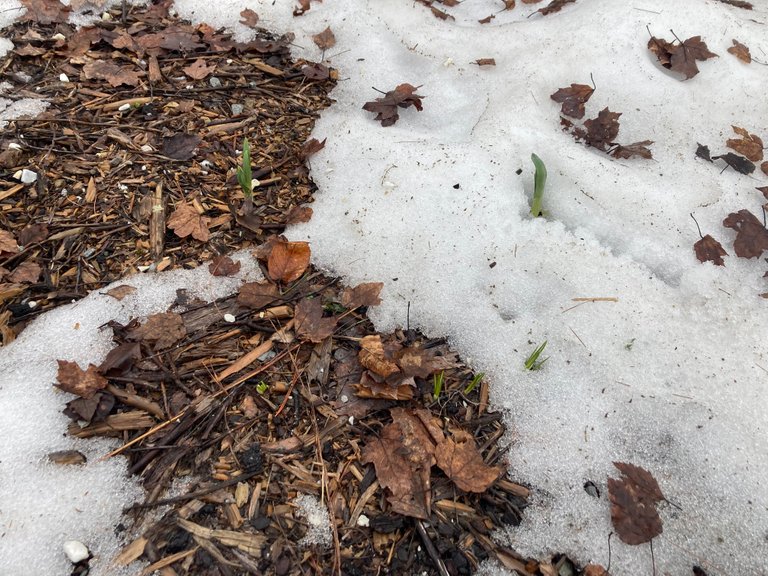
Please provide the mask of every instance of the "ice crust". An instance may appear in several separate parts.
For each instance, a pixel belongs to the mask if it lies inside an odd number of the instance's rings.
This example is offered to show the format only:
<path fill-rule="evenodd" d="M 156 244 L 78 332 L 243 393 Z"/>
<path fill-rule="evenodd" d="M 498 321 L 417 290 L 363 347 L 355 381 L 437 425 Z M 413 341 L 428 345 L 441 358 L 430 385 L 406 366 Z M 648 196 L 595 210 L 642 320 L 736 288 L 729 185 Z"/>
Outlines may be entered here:
<path fill-rule="evenodd" d="M 330 25 L 339 43 L 324 55 L 344 79 L 332 94 L 337 103 L 322 113 L 313 135 L 328 142 L 310 161 L 318 188 L 312 221 L 289 230 L 290 239 L 311 241 L 314 261 L 350 282 L 384 281 L 384 303 L 372 313 L 381 331 L 404 325 L 410 301 L 410 323 L 433 336 L 443 335 L 492 382 L 492 400 L 507 413 L 510 475 L 533 486 L 535 496 L 521 526 L 498 535 L 526 554 L 568 553 L 578 561 L 607 562 L 610 519 L 605 485 L 614 461 L 628 461 L 651 470 L 670 502 L 661 506 L 665 532 L 653 542 L 658 574 L 685 575 L 697 563 L 713 575 L 765 575 L 768 552 L 768 458 L 766 400 L 768 357 L 763 261 L 736 259 L 732 251 L 733 232 L 720 225 L 727 213 L 746 208 L 759 215 L 765 176 L 724 172 L 694 157 L 697 141 L 722 154 L 733 124 L 768 138 L 768 68 L 743 64 L 726 52 L 734 38 L 749 46 L 759 60 L 768 52 L 768 3 L 758 0 L 749 12 L 711 0 L 581 0 L 548 17 L 529 16 L 539 4 L 499 13 L 498 0 L 468 0 L 453 10 L 456 21 L 439 21 L 424 7 L 409 0 L 325 0 L 297 19 L 292 16 L 294 1 L 185 0 L 175 3 L 180 16 L 233 27 L 242 39 L 250 34 L 238 23 L 240 10 L 251 7 L 274 32 L 295 32 L 294 54 L 317 62 L 323 55 L 310 38 Z M 33 446 L 19 415 L 43 418 L 58 435 L 65 422 L 51 386 L 57 350 L 70 359 L 100 358 L 107 350 L 107 336 L 92 330 L 117 310 L 113 302 L 73 335 L 79 308 L 51 312 L 0 355 L 0 405 L 13 407 L 0 416 L 0 426 L 26 450 L 2 446 L 2 466 L 11 461 L 17 481 L 0 480 L 3 522 L 19 487 L 50 496 L 37 485 L 41 454 L 73 443 L 59 435 Z M 598 89 L 587 106 L 588 118 L 607 106 L 622 113 L 619 142 L 653 140 L 654 160 L 615 160 L 578 144 L 559 127 L 558 107 L 548 95 L 572 82 L 589 83 L 591 74 Z M 684 83 L 659 67 L 647 50 L 647 28 L 661 38 L 701 36 L 719 57 L 700 64 L 701 74 Z M 403 110 L 399 124 L 383 129 L 361 105 L 402 82 L 421 85 L 425 111 Z M 89 535 L 60 533 L 47 517 L 15 544 L 41 554 L 39 566 L 62 566 L 56 542 Z M 628 547 L 613 537 L 611 573 L 618 575 L 651 574 L 649 547 Z M 690 213 L 729 250 L 725 269 L 697 262 L 691 248 L 698 237 Z M 533 178 L 532 151 L 542 157 L 550 173 L 543 202 L 548 219 L 528 218 Z M 51 499 L 65 517 L 78 493 L 103 474 L 93 473 Z M 79 513 L 81 529 L 104 533 L 119 520 L 119 504 L 98 519 Z M 548 361 L 541 372 L 523 372 L 524 357 L 546 338 Z M 123 465 L 109 460 L 113 480 L 106 492 L 122 482 Z M 615 297 L 619 301 L 576 304 L 576 297 Z M 599 500 L 583 491 L 588 479 L 600 488 Z M 8 544 L 20 531 L 10 531 L 0 547 L 0 567 Z M 498 65 L 480 68 L 470 62 L 492 56 Z M 91 443 L 74 444 L 101 454 L 106 448 Z M 28 350 L 24 363 L 11 356 L 16 349 Z M 485 574 L 503 574 L 503 569 L 488 564 Z M 497 13 L 489 26 L 476 20 Z M 105 557 L 117 545 L 105 540 Z"/>

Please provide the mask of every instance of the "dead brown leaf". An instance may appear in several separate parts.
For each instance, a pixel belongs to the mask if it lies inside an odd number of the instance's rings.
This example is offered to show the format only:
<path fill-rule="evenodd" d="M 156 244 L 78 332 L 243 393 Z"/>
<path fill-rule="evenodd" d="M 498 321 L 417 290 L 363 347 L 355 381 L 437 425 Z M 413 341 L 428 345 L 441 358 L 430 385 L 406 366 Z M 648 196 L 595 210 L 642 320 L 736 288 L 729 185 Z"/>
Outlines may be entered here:
<path fill-rule="evenodd" d="M 267 262 L 269 275 L 274 281 L 278 281 L 284 283 L 290 283 L 301 277 L 309 266 L 311 254 L 310 248 L 308 242 L 290 242 L 279 237 L 275 242 L 269 255 Z"/>
<path fill-rule="evenodd" d="M 727 255 L 720 242 L 713 238 L 711 235 L 707 234 L 694 244 L 694 250 L 699 261 L 703 262 L 710 261 L 719 266 L 724 266 L 723 256 Z"/>
<path fill-rule="evenodd" d="M 255 30 L 257 26 L 259 19 L 258 14 L 250 8 L 246 8 L 239 13 L 241 18 L 240 23 Z"/>
<path fill-rule="evenodd" d="M 241 262 L 234 262 L 229 256 L 221 255 L 212 259 L 211 263 L 209 265 L 209 271 L 214 276 L 233 276 L 239 272 L 241 267 Z"/>
<path fill-rule="evenodd" d="M 372 282 L 370 283 L 362 283 L 352 288 L 345 288 L 341 296 L 341 302 L 344 307 L 349 309 L 353 309 L 364 306 L 375 306 L 381 303 L 379 295 L 384 285 L 380 282 Z"/>
<path fill-rule="evenodd" d="M 62 360 L 58 360 L 57 387 L 65 391 L 79 396 L 83 398 L 90 398 L 98 391 L 106 387 L 108 382 L 103 376 L 99 374 L 95 365 L 89 364 L 87 370 L 82 370 L 76 362 L 71 362 Z"/>
<path fill-rule="evenodd" d="M 197 80 L 204 79 L 214 71 L 216 67 L 215 65 L 208 66 L 204 58 L 198 58 L 191 64 L 183 68 L 185 74 L 192 79 Z"/>
<path fill-rule="evenodd" d="M 42 269 L 40 265 L 30 259 L 23 261 L 9 276 L 10 282 L 23 283 L 36 283 L 42 271 Z"/>
<path fill-rule="evenodd" d="M 608 488 L 611 505 L 611 517 L 612 523 L 620 539 L 624 542 L 631 545 L 638 545 L 649 541 L 663 532 L 662 521 L 656 509 L 656 504 L 665 499 L 657 482 L 649 472 L 641 467 L 626 463 L 613 462 L 623 475 L 621 479 L 608 478 Z"/>
<path fill-rule="evenodd" d="M 360 342 L 361 349 L 358 356 L 361 365 L 376 374 L 385 378 L 401 370 L 398 366 L 386 353 L 380 335 L 370 335 L 362 338 Z"/>
<path fill-rule="evenodd" d="M 326 29 L 319 33 L 312 36 L 313 41 L 320 49 L 324 51 L 329 49 L 336 44 L 336 38 L 329 26 Z"/>
<path fill-rule="evenodd" d="M 495 59 L 493 58 L 482 58 L 472 62 L 475 64 L 482 67 L 483 66 L 495 66 L 496 64 Z"/>
<path fill-rule="evenodd" d="M 245 306 L 253 310 L 259 310 L 266 307 L 275 301 L 281 296 L 276 285 L 264 279 L 263 281 L 246 283 L 241 286 L 237 298 L 237 304 Z"/>
<path fill-rule="evenodd" d="M 729 214 L 723 221 L 724 226 L 736 230 L 737 234 L 734 244 L 734 251 L 738 257 L 747 258 L 759 258 L 765 250 L 768 250 L 768 231 L 757 217 L 748 210 L 743 209 L 738 212 Z"/>
<path fill-rule="evenodd" d="M 486 465 L 478 450 L 472 435 L 462 430 L 453 431 L 452 437 L 447 437 L 436 446 L 435 453 L 436 463 L 454 483 L 457 487 L 466 492 L 483 493 L 501 476 L 503 470 L 499 467 Z"/>
<path fill-rule="evenodd" d="M 315 138 L 310 138 L 302 147 L 301 154 L 302 158 L 306 159 L 314 154 L 324 148 L 327 138 L 324 138 L 321 142 Z"/>
<path fill-rule="evenodd" d="M 169 312 L 159 313 L 148 316 L 145 322 L 136 328 L 129 331 L 128 336 L 131 340 L 138 341 L 144 341 L 153 344 L 154 350 L 159 350 L 167 348 L 173 345 L 186 335 L 187 331 L 182 318 L 180 314 Z"/>
<path fill-rule="evenodd" d="M 295 306 L 294 313 L 295 325 L 296 333 L 301 339 L 316 343 L 321 342 L 333 334 L 339 318 L 335 316 L 323 317 L 323 309 L 321 301 L 317 298 L 304 298 Z"/>
<path fill-rule="evenodd" d="M 746 130 L 737 126 L 732 126 L 732 129 L 742 138 L 738 139 L 727 139 L 726 145 L 745 157 L 752 162 L 760 162 L 763 158 L 763 144 L 762 139 L 755 135 L 750 133 Z"/>
<path fill-rule="evenodd" d="M 19 251 L 19 247 L 12 233 L 6 230 L 0 230 L 0 253 L 16 253 Z"/>
<path fill-rule="evenodd" d="M 163 144 L 161 150 L 162 154 L 170 158 L 178 160 L 187 160 L 193 157 L 196 148 L 202 140 L 201 137 L 195 134 L 181 133 L 177 133 L 172 136 L 163 138 Z"/>
<path fill-rule="evenodd" d="M 27 21 L 31 20 L 42 24 L 65 23 L 68 19 L 71 8 L 63 5 L 59 0 L 21 0 L 21 4 L 28 10 L 20 20 Z"/>
<path fill-rule="evenodd" d="M 426 378 L 431 375 L 447 369 L 454 368 L 457 364 L 457 359 L 455 354 L 451 354 L 442 356 L 438 356 L 433 349 L 426 350 L 417 346 L 404 348 L 394 354 L 395 358 L 404 375 Z"/>
<path fill-rule="evenodd" d="M 312 208 L 308 206 L 295 206 L 290 209 L 286 215 L 285 225 L 288 225 L 307 222 L 311 219 L 313 212 Z"/>
<path fill-rule="evenodd" d="M 752 60 L 750 51 L 748 47 L 734 39 L 732 40 L 733 46 L 727 49 L 728 52 L 736 56 L 740 60 L 745 63 L 749 64 Z"/>
<path fill-rule="evenodd" d="M 192 205 L 182 201 L 176 208 L 167 221 L 168 228 L 172 229 L 178 237 L 183 238 L 191 235 L 193 238 L 202 242 L 207 242 L 210 236 L 208 226 L 210 219 L 200 215 Z"/>
<path fill-rule="evenodd" d="M 119 285 L 105 292 L 108 295 L 120 301 L 127 296 L 138 291 L 135 287 L 125 284 Z"/>
<path fill-rule="evenodd" d="M 126 66 L 120 66 L 112 62 L 99 60 L 87 64 L 82 68 L 86 79 L 94 79 L 105 80 L 113 87 L 124 85 L 135 87 L 140 83 L 140 76 L 136 71 Z"/>

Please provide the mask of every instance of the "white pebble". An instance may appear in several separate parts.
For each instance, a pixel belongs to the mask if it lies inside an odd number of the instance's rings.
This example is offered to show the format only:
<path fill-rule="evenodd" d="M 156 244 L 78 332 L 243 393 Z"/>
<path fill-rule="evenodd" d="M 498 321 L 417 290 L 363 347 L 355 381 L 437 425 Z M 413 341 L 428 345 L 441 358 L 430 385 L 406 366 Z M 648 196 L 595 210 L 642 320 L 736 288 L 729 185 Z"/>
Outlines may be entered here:
<path fill-rule="evenodd" d="M 58 41 L 62 41 L 66 40 L 66 38 L 63 34 L 59 33 L 55 33 L 51 38 L 53 40 Z"/>
<path fill-rule="evenodd" d="M 342 403 L 346 403 L 350 400 L 349 399 L 347 395 L 342 395 L 341 394 L 340 399 Z"/>
<path fill-rule="evenodd" d="M 129 103 L 123 103 L 117 110 L 121 112 L 126 111 L 131 109 L 131 104 Z"/>
<path fill-rule="evenodd" d="M 236 317 L 234 315 L 227 313 L 228 314 L 224 314 L 224 320 L 229 323 L 232 323 L 236 321 Z"/>
<path fill-rule="evenodd" d="M 348 421 L 350 425 L 354 425 L 355 419 L 353 415 L 349 416 Z"/>
<path fill-rule="evenodd" d="M 356 524 L 361 527 L 368 527 L 370 524 L 370 519 L 365 514 L 361 514 L 358 518 Z"/>
<path fill-rule="evenodd" d="M 16 172 L 13 177 L 23 183 L 27 184 L 35 182 L 39 175 L 35 172 L 27 169 L 23 169 Z"/>
<path fill-rule="evenodd" d="M 62 82 L 67 83 L 69 82 L 69 78 L 68 77 L 65 73 L 61 73 L 59 77 L 59 80 Z"/>
<path fill-rule="evenodd" d="M 81 542 L 74 540 L 70 540 L 63 543 L 63 548 L 66 555 L 73 564 L 80 562 L 88 558 L 90 554 L 87 547 Z"/>
<path fill-rule="evenodd" d="M 153 150 L 152 146 L 148 144 L 145 144 L 141 146 L 141 150 L 142 152 L 147 153 L 154 151 Z"/>

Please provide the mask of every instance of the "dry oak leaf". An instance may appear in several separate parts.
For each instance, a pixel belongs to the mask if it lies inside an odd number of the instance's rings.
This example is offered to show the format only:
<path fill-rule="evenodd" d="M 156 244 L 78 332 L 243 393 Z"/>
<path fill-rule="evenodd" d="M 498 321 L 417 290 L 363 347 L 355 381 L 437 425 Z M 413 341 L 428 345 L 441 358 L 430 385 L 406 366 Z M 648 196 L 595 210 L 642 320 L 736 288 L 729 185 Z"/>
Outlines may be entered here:
<path fill-rule="evenodd" d="M 28 9 L 22 19 L 24 21 L 35 21 L 41 24 L 63 23 L 67 21 L 71 10 L 69 6 L 65 6 L 58 0 L 21 0 L 21 4 Z"/>
<path fill-rule="evenodd" d="M 83 398 L 90 398 L 98 391 L 106 387 L 108 382 L 106 378 L 99 374 L 95 365 L 89 364 L 87 370 L 82 370 L 76 362 L 71 362 L 63 360 L 58 360 L 57 387 L 64 391 L 77 395 Z"/>
<path fill-rule="evenodd" d="M 749 64 L 752 60 L 750 51 L 748 47 L 734 39 L 732 40 L 733 46 L 728 48 L 727 51 L 732 54 L 745 63 Z"/>
<path fill-rule="evenodd" d="M 481 493 L 486 491 L 501 475 L 503 470 L 499 467 L 486 465 L 478 450 L 472 435 L 462 430 L 453 431 L 452 437 L 447 437 L 435 447 L 436 465 L 463 491 Z"/>
<path fill-rule="evenodd" d="M 200 80 L 205 78 L 215 70 L 216 66 L 214 65 L 208 66 L 203 58 L 198 58 L 191 64 L 182 69 L 187 76 L 194 80 Z"/>
<path fill-rule="evenodd" d="M 148 316 L 144 323 L 128 332 L 128 337 L 132 340 L 153 343 L 155 350 L 165 349 L 173 345 L 186 335 L 187 331 L 182 318 L 180 314 L 169 312 L 159 313 Z"/>
<path fill-rule="evenodd" d="M 363 337 L 360 341 L 361 349 L 358 356 L 361 365 L 376 374 L 385 378 L 400 371 L 399 367 L 392 359 L 387 357 L 380 335 L 371 335 Z"/>
<path fill-rule="evenodd" d="M 335 36 L 329 26 L 326 29 L 319 33 L 312 36 L 314 42 L 320 49 L 324 51 L 330 49 L 336 44 L 336 40 Z"/>
<path fill-rule="evenodd" d="M 379 295 L 384 285 L 380 282 L 373 282 L 369 283 L 362 283 L 352 288 L 346 288 L 342 293 L 341 298 L 341 302 L 344 307 L 348 309 L 353 309 L 364 306 L 375 306 L 381 303 Z"/>
<path fill-rule="evenodd" d="M 35 283 L 40 276 L 42 269 L 40 265 L 31 260 L 27 260 L 22 263 L 10 274 L 8 278 L 11 282 L 22 283 Z"/>
<path fill-rule="evenodd" d="M 412 105 L 419 111 L 423 110 L 421 99 L 424 97 L 416 94 L 416 90 L 420 87 L 415 87 L 408 83 L 404 83 L 397 86 L 395 89 L 388 92 L 382 97 L 364 104 L 363 109 L 377 114 L 375 120 L 381 122 L 382 127 L 391 126 L 399 120 L 398 107 L 403 108 L 407 108 Z"/>
<path fill-rule="evenodd" d="M 665 499 L 656 481 L 648 471 L 642 468 L 631 464 L 613 462 L 623 475 L 621 479 L 608 478 L 608 488 L 611 505 L 611 515 L 612 523 L 620 539 L 627 544 L 638 545 L 649 541 L 663 532 L 662 521 L 656 509 L 656 503 Z"/>
<path fill-rule="evenodd" d="M 19 246 L 11 232 L 4 230 L 0 230 L 0 253 L 17 253 L 19 250 Z"/>
<path fill-rule="evenodd" d="M 246 8 L 239 13 L 241 18 L 240 23 L 248 27 L 252 28 L 256 28 L 259 20 L 258 14 L 250 8 Z"/>
<path fill-rule="evenodd" d="M 335 316 L 327 317 L 323 317 L 323 308 L 322 304 L 318 298 L 304 298 L 295 306 L 294 311 L 295 327 L 296 333 L 301 339 L 315 343 L 321 342 L 333 334 L 339 318 Z"/>
<path fill-rule="evenodd" d="M 127 296 L 138 291 L 135 287 L 125 284 L 114 287 L 104 293 L 120 301 Z"/>
<path fill-rule="evenodd" d="M 597 118 L 589 119 L 584 122 L 584 126 L 587 128 L 586 141 L 589 145 L 604 151 L 612 144 L 618 135 L 619 129 L 619 124 L 618 119 L 622 113 L 611 112 L 607 107 L 600 111 Z"/>
<path fill-rule="evenodd" d="M 140 82 L 140 77 L 137 72 L 128 67 L 120 66 L 112 62 L 98 60 L 87 64 L 83 66 L 83 71 L 86 79 L 96 79 L 105 80 L 113 87 L 117 87 L 121 85 L 127 85 L 135 88 Z"/>
<path fill-rule="evenodd" d="M 241 262 L 235 262 L 229 257 L 225 255 L 221 255 L 212 259 L 211 263 L 209 265 L 209 271 L 214 276 L 222 276 L 229 277 L 239 273 L 241 266 Z"/>
<path fill-rule="evenodd" d="M 551 95 L 551 99 L 561 104 L 561 112 L 568 116 L 579 119 L 583 118 L 585 114 L 585 104 L 594 92 L 594 87 L 587 85 L 573 83 L 567 88 L 561 88 Z"/>
<path fill-rule="evenodd" d="M 202 242 L 207 242 L 210 236 L 208 225 L 211 218 L 201 216 L 192 205 L 182 201 L 176 208 L 167 221 L 168 228 L 172 229 L 178 237 L 183 238 L 191 235 L 193 238 Z"/>
<path fill-rule="evenodd" d="M 246 283 L 241 286 L 237 298 L 237 303 L 254 310 L 259 310 L 266 307 L 281 297 L 276 285 L 264 279 L 263 281 Z"/>
<path fill-rule="evenodd" d="M 295 281 L 303 275 L 309 265 L 311 254 L 310 248 L 308 242 L 290 242 L 279 237 L 274 244 L 267 260 L 268 274 L 272 280 L 284 283 L 289 283 Z"/>
<path fill-rule="evenodd" d="M 727 255 L 720 242 L 713 238 L 711 235 L 707 234 L 694 244 L 694 250 L 699 261 L 703 262 L 710 261 L 719 266 L 724 266 L 723 256 Z"/>
<path fill-rule="evenodd" d="M 763 142 L 758 136 L 751 134 L 746 130 L 737 126 L 732 126 L 732 128 L 742 139 L 727 139 L 726 145 L 745 157 L 752 162 L 760 162 L 763 158 Z"/>
<path fill-rule="evenodd" d="M 768 231 L 757 217 L 748 210 L 744 209 L 736 213 L 729 214 L 723 221 L 724 226 L 736 230 L 737 234 L 734 244 L 734 250 L 737 256 L 744 258 L 755 258 L 760 257 L 763 251 L 768 250 Z"/>

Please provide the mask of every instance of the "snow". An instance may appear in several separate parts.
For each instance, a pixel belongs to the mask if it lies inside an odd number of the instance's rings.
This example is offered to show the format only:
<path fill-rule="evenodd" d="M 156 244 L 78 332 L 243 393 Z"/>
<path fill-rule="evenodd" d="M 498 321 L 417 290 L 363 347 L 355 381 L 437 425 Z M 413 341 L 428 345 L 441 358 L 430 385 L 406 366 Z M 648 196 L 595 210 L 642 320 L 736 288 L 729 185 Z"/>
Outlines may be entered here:
<path fill-rule="evenodd" d="M 309 494 L 300 494 L 292 501 L 297 508 L 296 512 L 298 516 L 303 517 L 308 524 L 308 528 L 307 532 L 300 542 L 302 546 L 318 545 L 322 547 L 330 546 L 332 542 L 331 523 L 327 507 L 316 496 Z"/>
<path fill-rule="evenodd" d="M 242 39 L 250 33 L 238 22 L 241 9 L 254 8 L 265 27 L 296 34 L 294 55 L 316 61 L 325 56 L 343 78 L 332 95 L 338 103 L 323 112 L 313 134 L 328 143 L 310 162 L 318 189 L 312 221 L 288 230 L 291 240 L 310 240 L 315 262 L 353 283 L 384 281 L 383 304 L 373 312 L 377 328 L 386 331 L 409 322 L 433 336 L 443 335 L 492 382 L 492 400 L 507 413 L 510 476 L 533 486 L 535 497 L 520 526 L 498 535 L 520 551 L 535 556 L 564 551 L 579 561 L 607 562 L 610 519 L 605 479 L 618 476 L 612 461 L 628 461 L 651 470 L 671 503 L 660 506 L 665 532 L 653 541 L 656 566 L 660 574 L 689 574 L 694 563 L 717 575 L 763 574 L 768 550 L 768 493 L 765 489 L 768 361 L 763 260 L 737 259 L 733 253 L 734 232 L 721 226 L 726 214 L 746 208 L 759 215 L 762 197 L 753 187 L 768 184 L 759 170 L 747 177 L 694 158 L 697 141 L 722 154 L 734 124 L 768 139 L 767 67 L 743 64 L 726 51 L 734 38 L 750 47 L 757 60 L 768 61 L 768 2 L 757 0 L 751 13 L 711 0 L 580 0 L 549 16 L 530 15 L 539 5 L 516 7 L 483 26 L 476 21 L 500 10 L 499 0 L 467 0 L 451 11 L 456 21 L 439 21 L 421 4 L 406 0 L 325 0 L 297 19 L 292 16 L 294 1 L 177 0 L 180 16 L 233 28 Z M 105 500 L 103 515 L 71 511 L 80 486 L 96 486 L 126 496 L 123 464 L 90 457 L 86 469 L 55 470 L 57 497 L 52 497 L 54 473 L 40 460 L 47 451 L 76 446 L 89 455 L 103 453 L 106 446 L 61 438 L 63 400 L 50 390 L 56 358 L 94 361 L 106 352 L 108 336 L 95 330 L 107 318 L 161 310 L 170 300 L 163 274 L 163 301 L 151 305 L 146 293 L 132 312 L 95 294 L 72 308 L 54 311 L 26 331 L 18 343 L 1 352 L 0 429 L 16 442 L 4 442 L 0 459 L 30 496 L 21 507 L 4 471 L 0 485 L 3 521 L 35 518 L 35 532 L 5 525 L 0 565 L 9 560 L 8 543 L 39 553 L 40 573 L 65 573 L 58 542 L 77 537 L 99 557 L 117 546 L 105 538 L 100 550 L 90 537 L 119 522 L 119 506 L 92 488 L 87 497 Z M 616 160 L 581 145 L 560 130 L 558 108 L 548 95 L 572 83 L 591 83 L 598 87 L 587 106 L 587 118 L 607 106 L 622 113 L 619 142 L 652 139 L 654 160 Z M 700 75 L 683 83 L 659 67 L 647 49 L 648 30 L 660 38 L 701 36 L 719 57 L 699 64 Z M 361 105 L 403 82 L 421 86 L 425 110 L 403 109 L 398 124 L 383 129 Z M 648 546 L 629 547 L 612 537 L 612 574 L 651 573 Z M 691 246 L 699 238 L 689 213 L 730 252 L 724 268 L 697 262 Z M 546 162 L 549 178 L 544 196 L 545 220 L 528 217 L 533 181 L 532 151 Z M 546 339 L 549 359 L 540 372 L 525 372 L 522 367 L 527 354 Z M 323 55 L 310 38 L 330 25 L 338 44 Z M 600 488 L 599 500 L 582 487 L 588 479 Z M 496 67 L 476 67 L 477 58 L 496 58 Z M 49 439 L 36 432 L 41 422 L 52 431 Z M 579 304 L 573 298 L 615 298 Z M 108 484 L 90 484 L 110 473 Z M 81 322 L 74 346 L 72 325 Z M 485 573 L 504 573 L 490 565 Z"/>

